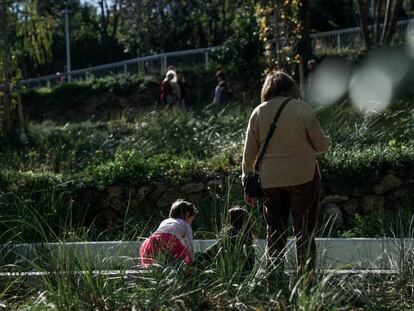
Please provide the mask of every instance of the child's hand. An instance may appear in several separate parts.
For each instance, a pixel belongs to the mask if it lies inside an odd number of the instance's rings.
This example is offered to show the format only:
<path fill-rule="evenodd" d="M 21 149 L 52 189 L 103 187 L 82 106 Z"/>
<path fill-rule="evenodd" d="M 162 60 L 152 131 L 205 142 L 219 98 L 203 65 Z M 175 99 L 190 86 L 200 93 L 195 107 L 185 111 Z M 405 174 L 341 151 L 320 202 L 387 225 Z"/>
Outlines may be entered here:
<path fill-rule="evenodd" d="M 245 194 L 244 196 L 244 200 L 247 205 L 251 206 L 256 205 L 257 201 L 257 199 L 253 197 L 249 196 Z"/>

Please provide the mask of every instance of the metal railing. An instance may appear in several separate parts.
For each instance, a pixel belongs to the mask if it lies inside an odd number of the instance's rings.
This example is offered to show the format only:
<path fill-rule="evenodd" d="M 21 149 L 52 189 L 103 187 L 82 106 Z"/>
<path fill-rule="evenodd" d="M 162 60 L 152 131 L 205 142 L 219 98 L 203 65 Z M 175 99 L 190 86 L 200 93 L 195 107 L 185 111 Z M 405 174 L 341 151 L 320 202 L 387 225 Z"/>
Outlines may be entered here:
<path fill-rule="evenodd" d="M 82 69 L 74 70 L 69 73 L 65 73 L 55 74 L 22 80 L 21 84 L 28 88 L 49 87 L 64 83 L 68 80 L 70 74 L 70 81 L 79 81 L 119 74 L 134 74 L 138 75 L 155 74 L 164 74 L 170 64 L 171 65 L 183 67 L 183 66 L 208 65 L 210 54 L 217 47 L 211 47 L 166 53 L 136 58 Z M 345 49 L 357 49 L 361 47 L 362 43 L 361 35 L 359 27 L 345 29 L 311 34 L 311 38 L 315 53 L 328 49 L 335 49 L 338 51 Z M 414 20 L 406 20 L 397 22 L 396 30 L 397 34 L 404 34 L 407 30 L 409 23 Z"/>
<path fill-rule="evenodd" d="M 142 57 L 96 66 L 75 70 L 68 72 L 55 74 L 22 80 L 21 84 L 28 88 L 49 87 L 65 83 L 70 75 L 70 81 L 79 81 L 119 74 L 132 75 L 162 74 L 166 72 L 169 65 L 180 66 L 185 66 L 208 65 L 209 59 L 209 54 L 215 47 L 207 48 L 196 49 L 166 53 Z"/>
<path fill-rule="evenodd" d="M 317 54 L 322 51 L 329 49 L 340 51 L 346 49 L 360 49 L 363 44 L 360 27 L 350 28 L 344 29 L 311 34 L 312 43 L 315 53 Z M 404 34 L 407 30 L 410 23 L 414 21 L 414 20 L 406 20 L 397 22 L 396 29 L 396 34 Z M 383 23 L 380 28 L 383 29 Z"/>

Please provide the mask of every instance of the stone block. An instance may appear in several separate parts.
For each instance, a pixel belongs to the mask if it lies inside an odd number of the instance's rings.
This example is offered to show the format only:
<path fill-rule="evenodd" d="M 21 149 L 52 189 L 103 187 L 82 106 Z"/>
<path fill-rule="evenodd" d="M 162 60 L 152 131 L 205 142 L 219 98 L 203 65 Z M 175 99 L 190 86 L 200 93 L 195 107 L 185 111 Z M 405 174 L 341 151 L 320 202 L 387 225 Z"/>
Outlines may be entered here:
<path fill-rule="evenodd" d="M 203 198 L 201 193 L 193 193 L 195 194 L 191 194 L 187 196 L 187 200 L 191 203 L 195 203 L 195 204 L 199 203 L 202 199 Z"/>
<path fill-rule="evenodd" d="M 216 193 L 218 192 L 222 192 L 224 189 L 224 181 L 221 179 L 213 179 L 215 180 L 210 180 L 207 185 L 208 190 L 209 190 Z"/>
<path fill-rule="evenodd" d="M 145 200 L 151 192 L 152 191 L 154 190 L 154 187 L 149 186 L 145 186 L 140 188 L 139 188 L 136 195 L 136 200 L 141 201 Z"/>
<path fill-rule="evenodd" d="M 407 187 L 402 187 L 393 192 L 393 195 L 397 198 L 409 197 L 408 196 L 408 191 Z"/>
<path fill-rule="evenodd" d="M 337 205 L 333 203 L 330 203 L 323 206 L 323 213 L 329 217 L 331 221 L 332 221 L 336 224 L 343 224 L 344 220 L 343 217 L 343 213 L 340 207 Z"/>
<path fill-rule="evenodd" d="M 323 198 L 322 203 L 327 203 L 325 204 L 334 203 L 341 203 L 345 202 L 349 200 L 349 196 L 342 194 L 341 195 L 337 194 L 332 194 L 334 195 L 329 195 Z"/>
<path fill-rule="evenodd" d="M 107 188 L 107 191 L 110 197 L 116 197 L 121 195 L 123 191 L 123 189 L 121 187 L 117 186 L 112 186 Z"/>
<path fill-rule="evenodd" d="M 352 194 L 351 192 L 352 196 L 359 197 L 367 195 L 373 192 L 369 189 L 364 187 L 361 187 L 353 189 Z"/>
<path fill-rule="evenodd" d="M 350 216 L 354 216 L 358 211 L 359 204 L 357 199 L 352 199 L 346 202 L 342 205 L 343 210 Z"/>
<path fill-rule="evenodd" d="M 392 190 L 396 189 L 404 184 L 404 181 L 400 178 L 391 173 L 389 173 L 383 177 L 374 187 L 374 193 L 378 195 L 382 194 L 391 190 Z"/>
<path fill-rule="evenodd" d="M 152 202 L 157 202 L 157 200 L 161 197 L 163 193 L 167 191 L 169 189 L 165 186 L 160 184 L 158 185 L 156 185 L 154 190 L 150 193 L 149 198 Z"/>
<path fill-rule="evenodd" d="M 204 185 L 201 183 L 189 183 L 180 188 L 180 192 L 184 193 L 185 194 L 191 194 L 201 192 L 204 190 Z"/>
<path fill-rule="evenodd" d="M 375 195 L 370 195 L 363 198 L 362 197 L 361 203 L 362 209 L 365 214 L 375 211 L 383 209 L 385 205 L 385 201 L 384 197 Z"/>
<path fill-rule="evenodd" d="M 181 194 L 172 190 L 168 190 L 164 192 L 156 202 L 157 207 L 158 207 L 162 208 L 171 206 L 172 203 L 179 198 L 183 197 L 182 196 Z"/>

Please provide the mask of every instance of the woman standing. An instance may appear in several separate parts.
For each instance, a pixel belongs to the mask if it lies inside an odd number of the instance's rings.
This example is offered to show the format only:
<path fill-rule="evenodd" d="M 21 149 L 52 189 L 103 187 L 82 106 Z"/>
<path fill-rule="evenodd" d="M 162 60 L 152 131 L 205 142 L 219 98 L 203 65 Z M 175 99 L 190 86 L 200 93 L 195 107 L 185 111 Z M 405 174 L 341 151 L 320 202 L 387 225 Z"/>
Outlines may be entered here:
<path fill-rule="evenodd" d="M 243 158 L 243 178 L 253 171 L 260 149 L 268 134 L 270 126 L 277 111 L 283 102 L 291 98 L 280 115 L 277 127 L 265 151 L 259 170 L 265 217 L 267 225 L 266 252 L 269 259 L 281 260 L 286 246 L 288 235 L 288 217 L 292 213 L 294 233 L 296 237 L 297 255 L 299 268 L 303 268 L 309 258 L 309 269 L 313 269 L 315 265 L 316 247 L 314 234 L 320 199 L 320 177 L 315 155 L 328 151 L 329 143 L 313 111 L 307 103 L 299 99 L 299 91 L 292 78 L 282 71 L 273 71 L 267 75 L 261 93 L 261 104 L 252 111 L 247 130 Z M 254 205 L 257 199 L 245 195 L 246 204 Z"/>
<path fill-rule="evenodd" d="M 165 78 L 164 79 L 161 84 L 161 93 L 160 97 L 161 103 L 167 107 L 170 107 L 176 103 L 176 99 L 177 99 L 176 95 L 174 91 L 173 82 L 174 77 L 175 79 L 175 73 L 173 70 L 169 70 L 166 74 Z"/>

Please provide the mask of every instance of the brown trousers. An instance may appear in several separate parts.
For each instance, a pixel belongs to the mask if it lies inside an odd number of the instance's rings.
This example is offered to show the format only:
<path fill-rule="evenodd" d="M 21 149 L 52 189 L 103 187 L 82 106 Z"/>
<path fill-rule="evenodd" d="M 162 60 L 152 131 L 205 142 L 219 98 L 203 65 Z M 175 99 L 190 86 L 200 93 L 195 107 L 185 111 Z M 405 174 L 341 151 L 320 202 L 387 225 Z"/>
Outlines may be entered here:
<path fill-rule="evenodd" d="M 315 231 L 316 222 L 319 209 L 320 193 L 320 175 L 316 167 L 313 180 L 303 184 L 294 186 L 270 188 L 263 189 L 263 196 L 264 214 L 267 224 L 266 253 L 269 259 L 275 259 L 281 262 L 286 247 L 288 235 L 288 226 L 289 214 L 292 213 L 294 235 L 296 236 L 296 250 L 299 269 L 306 267 L 312 270 L 315 268 L 316 256 Z"/>

